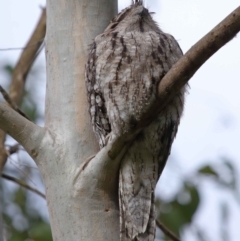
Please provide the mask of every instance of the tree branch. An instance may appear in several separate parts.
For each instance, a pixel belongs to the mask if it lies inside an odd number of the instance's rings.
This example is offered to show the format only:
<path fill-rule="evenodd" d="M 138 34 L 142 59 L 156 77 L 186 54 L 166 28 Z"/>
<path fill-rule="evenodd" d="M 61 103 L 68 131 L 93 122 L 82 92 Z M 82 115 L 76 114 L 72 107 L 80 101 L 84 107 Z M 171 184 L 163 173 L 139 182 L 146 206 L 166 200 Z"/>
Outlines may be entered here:
<path fill-rule="evenodd" d="M 156 224 L 159 229 L 161 229 L 161 231 L 173 241 L 180 241 L 180 240 L 179 238 L 175 236 L 175 234 L 166 227 L 158 220 L 156 218 Z"/>
<path fill-rule="evenodd" d="M 25 83 L 27 75 L 36 57 L 45 36 L 46 28 L 46 10 L 44 7 L 42 14 L 38 23 L 34 31 L 22 53 L 15 68 L 14 69 L 9 94 L 10 98 L 18 107 L 20 103 L 23 96 Z M 7 160 L 7 153 L 4 145 L 6 134 L 0 129 L 0 172 L 1 172 Z"/>
<path fill-rule="evenodd" d="M 38 53 L 39 49 L 43 42 L 45 36 L 46 30 L 46 10 L 47 9 L 43 8 L 41 16 L 34 31 L 22 53 L 15 68 L 14 69 L 12 79 L 12 84 L 10 88 L 10 98 L 18 105 L 19 105 L 23 95 L 24 91 L 24 87 L 27 75 Z"/>
<path fill-rule="evenodd" d="M 11 181 L 14 182 L 19 185 L 37 194 L 43 198 L 45 199 L 46 198 L 44 194 L 38 190 L 30 186 L 26 183 L 21 180 L 20 180 L 16 178 L 2 173 L 1 175 L 2 177 L 3 178 Z"/>
<path fill-rule="evenodd" d="M 115 192 L 117 180 L 113 180 L 113 176 L 118 177 L 119 166 L 121 158 L 134 140 L 135 136 L 155 118 L 158 114 L 180 90 L 203 64 L 210 57 L 225 44 L 233 38 L 240 29 L 240 7 L 234 11 L 211 31 L 191 48 L 172 68 L 161 81 L 158 87 L 158 98 L 145 115 L 143 119 L 128 133 L 122 136 L 118 136 L 110 142 L 96 154 L 96 156 L 86 163 L 81 166 L 85 167 L 77 173 L 77 178 L 82 178 L 79 182 L 83 186 L 92 181 L 87 179 L 97 175 L 98 181 L 95 188 L 107 190 L 109 192 Z"/>
<path fill-rule="evenodd" d="M 36 125 L 20 115 L 6 104 L 4 103 L 0 103 L 0 128 L 20 143 L 32 157 L 36 157 L 37 154 L 38 156 L 38 150 L 42 139 L 45 133 L 45 129 L 42 128 Z"/>
<path fill-rule="evenodd" d="M 8 48 L 0 48 L 0 51 L 12 51 L 19 50 L 23 50 L 27 48 L 31 48 L 31 47 L 35 46 L 35 45 L 43 42 L 44 38 L 40 40 L 35 43 L 33 43 L 30 45 L 23 47 Z"/>
<path fill-rule="evenodd" d="M 149 120 L 143 120 L 141 124 L 144 126 L 153 120 L 155 115 L 154 116 L 153 110 L 155 110 L 155 106 L 160 112 L 164 108 L 197 71 L 206 61 L 222 47 L 232 39 L 233 39 L 240 30 L 240 7 L 238 7 L 223 20 L 214 28 L 187 51 L 187 52 L 173 67 L 164 77 L 159 84 L 158 89 L 158 100 L 151 110 L 147 114 Z"/>
<path fill-rule="evenodd" d="M 154 120 L 158 114 L 172 99 L 189 80 L 204 63 L 215 53 L 223 46 L 233 38 L 240 30 L 240 7 L 238 7 L 213 29 L 194 45 L 171 69 L 164 77 L 159 84 L 158 89 L 158 99 L 149 109 L 144 116 L 144 119 L 140 120 L 139 122 L 130 133 L 128 133 L 123 136 L 118 137 L 113 141 L 111 150 L 107 153 L 109 154 L 112 160 L 116 158 L 119 152 L 124 146 L 127 142 L 134 140 L 135 136 L 145 127 Z"/>
<path fill-rule="evenodd" d="M 18 107 L 11 99 L 7 92 L 3 89 L 1 85 L 0 86 L 0 91 L 2 94 L 5 100 L 11 107 L 13 109 L 21 115 L 25 117 L 26 119 L 30 120 Z"/>

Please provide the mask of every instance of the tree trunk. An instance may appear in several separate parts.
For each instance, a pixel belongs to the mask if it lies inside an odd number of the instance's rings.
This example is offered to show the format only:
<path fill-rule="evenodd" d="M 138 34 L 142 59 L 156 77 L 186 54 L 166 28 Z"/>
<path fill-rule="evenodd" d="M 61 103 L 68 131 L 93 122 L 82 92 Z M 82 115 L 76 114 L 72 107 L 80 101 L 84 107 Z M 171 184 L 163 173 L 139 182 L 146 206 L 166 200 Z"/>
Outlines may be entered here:
<path fill-rule="evenodd" d="M 84 162 L 90 157 L 97 153 L 99 149 L 92 131 L 87 104 L 84 77 L 84 69 L 88 46 L 96 36 L 103 31 L 117 12 L 117 0 L 100 0 L 96 1 L 88 0 L 61 0 L 47 0 L 47 7 L 46 57 L 47 61 L 47 84 L 45 121 L 46 133 L 43 142 L 43 149 L 51 142 L 51 150 L 38 157 L 40 170 L 44 180 L 53 236 L 54 240 L 82 240 L 86 241 L 99 240 L 119 240 L 119 223 L 117 189 L 117 178 L 115 182 L 111 195 L 100 188 L 98 176 L 85 176 L 82 172 Z"/>

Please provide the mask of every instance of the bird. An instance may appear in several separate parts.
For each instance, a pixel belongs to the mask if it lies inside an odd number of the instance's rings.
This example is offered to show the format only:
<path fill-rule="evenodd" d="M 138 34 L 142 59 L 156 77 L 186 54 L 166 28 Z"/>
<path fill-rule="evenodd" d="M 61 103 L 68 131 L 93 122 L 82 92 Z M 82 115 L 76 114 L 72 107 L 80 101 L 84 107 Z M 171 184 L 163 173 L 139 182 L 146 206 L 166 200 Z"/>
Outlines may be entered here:
<path fill-rule="evenodd" d="M 115 138 L 125 134 L 131 132 L 138 122 L 143 119 L 152 104 L 157 101 L 158 86 L 161 80 L 172 67 L 183 55 L 181 48 L 175 38 L 161 29 L 152 17 L 153 13 L 146 8 L 142 0 L 133 0 L 130 6 L 126 8 L 114 17 L 103 33 L 97 35 L 90 46 L 85 68 L 85 77 L 87 96 L 92 127 L 100 147 L 104 147 Z M 119 171 L 119 185 L 118 190 L 120 217 L 120 241 L 154 241 L 156 229 L 156 213 L 154 203 L 154 190 L 167 161 L 173 141 L 176 135 L 183 111 L 186 88 L 188 86 L 183 86 L 167 105 L 159 112 L 151 123 L 142 129 L 133 141 L 122 158 Z"/>

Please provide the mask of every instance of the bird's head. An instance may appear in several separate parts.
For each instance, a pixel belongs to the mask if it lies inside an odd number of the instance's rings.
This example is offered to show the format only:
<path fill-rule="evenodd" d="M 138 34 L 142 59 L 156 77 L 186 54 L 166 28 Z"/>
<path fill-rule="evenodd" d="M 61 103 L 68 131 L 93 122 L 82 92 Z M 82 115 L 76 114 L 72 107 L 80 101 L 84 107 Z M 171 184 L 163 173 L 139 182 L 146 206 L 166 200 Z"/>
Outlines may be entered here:
<path fill-rule="evenodd" d="M 117 31 L 122 32 L 137 31 L 144 32 L 153 30 L 158 32 L 159 28 L 157 24 L 153 19 L 151 15 L 154 14 L 148 11 L 148 9 L 144 7 L 143 2 L 142 0 L 134 0 L 131 5 L 123 10 L 113 19 L 111 23 L 106 30 L 107 31 Z"/>

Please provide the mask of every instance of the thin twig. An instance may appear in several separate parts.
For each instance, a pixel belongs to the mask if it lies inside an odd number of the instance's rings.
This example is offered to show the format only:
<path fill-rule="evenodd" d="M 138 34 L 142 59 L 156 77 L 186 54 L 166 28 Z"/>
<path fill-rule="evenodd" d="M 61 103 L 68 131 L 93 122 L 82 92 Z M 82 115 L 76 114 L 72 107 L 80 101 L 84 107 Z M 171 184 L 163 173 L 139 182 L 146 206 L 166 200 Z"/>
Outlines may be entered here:
<path fill-rule="evenodd" d="M 44 39 L 44 38 L 40 40 L 35 43 L 31 44 L 32 45 L 28 45 L 24 47 L 20 47 L 10 48 L 0 48 L 0 51 L 6 51 L 19 50 L 23 50 L 28 48 L 35 47 L 35 45 L 39 45 L 40 42 L 40 44 L 43 43 Z"/>
<path fill-rule="evenodd" d="M 156 220 L 156 224 L 159 229 L 161 229 L 161 231 L 173 241 L 180 241 L 180 239 L 171 231 L 160 222 L 161 221 Z"/>
<path fill-rule="evenodd" d="M 11 99 L 7 92 L 3 89 L 1 85 L 0 86 L 0 92 L 2 93 L 3 97 L 8 104 L 17 112 L 21 115 L 25 117 L 26 119 L 30 120 L 18 107 Z"/>
<path fill-rule="evenodd" d="M 21 186 L 37 194 L 43 198 L 45 199 L 46 198 L 44 194 L 36 189 L 30 186 L 26 183 L 21 180 L 18 179 L 13 177 L 6 174 L 2 174 L 4 173 L 1 174 L 2 178 L 9 180 L 16 183 Z"/>

